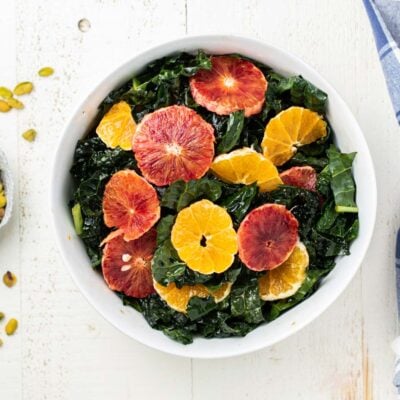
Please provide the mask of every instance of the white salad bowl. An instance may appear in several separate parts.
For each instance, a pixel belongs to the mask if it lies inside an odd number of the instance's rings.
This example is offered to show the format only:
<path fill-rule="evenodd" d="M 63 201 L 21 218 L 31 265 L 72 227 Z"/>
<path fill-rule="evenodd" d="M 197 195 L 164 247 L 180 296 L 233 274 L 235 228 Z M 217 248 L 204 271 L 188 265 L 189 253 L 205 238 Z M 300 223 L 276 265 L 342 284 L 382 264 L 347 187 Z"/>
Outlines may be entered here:
<path fill-rule="evenodd" d="M 376 199 L 377 195 L 374 168 L 366 142 L 356 121 L 346 104 L 332 86 L 313 69 L 295 56 L 285 51 L 256 40 L 234 36 L 209 35 L 209 36 L 188 37 L 168 42 L 136 55 L 100 82 L 78 107 L 67 124 L 58 144 L 52 173 L 51 188 L 51 211 L 58 245 L 63 259 L 74 280 L 91 304 L 112 324 L 127 335 L 148 346 L 172 354 L 196 358 L 219 358 L 243 354 L 270 346 L 293 334 L 311 322 L 334 302 L 356 274 L 366 252 L 373 232 L 376 212 Z M 357 186 L 357 203 L 359 207 L 360 229 L 358 238 L 351 245 L 351 255 L 338 258 L 336 266 L 324 280 L 318 290 L 309 298 L 272 322 L 263 324 L 242 338 L 206 339 L 197 337 L 191 345 L 185 345 L 172 341 L 161 332 L 151 328 L 140 313 L 129 307 L 123 306 L 120 298 L 108 288 L 100 274 L 92 269 L 82 241 L 75 233 L 68 203 L 71 197 L 72 181 L 69 173 L 77 140 L 85 136 L 96 117 L 99 105 L 111 90 L 117 88 L 143 69 L 149 62 L 164 56 L 183 51 L 192 52 L 198 49 L 202 49 L 211 54 L 239 53 L 259 61 L 286 75 L 301 75 L 326 92 L 329 97 L 327 116 L 336 134 L 337 144 L 343 152 L 357 152 L 354 167 L 354 175 Z"/>

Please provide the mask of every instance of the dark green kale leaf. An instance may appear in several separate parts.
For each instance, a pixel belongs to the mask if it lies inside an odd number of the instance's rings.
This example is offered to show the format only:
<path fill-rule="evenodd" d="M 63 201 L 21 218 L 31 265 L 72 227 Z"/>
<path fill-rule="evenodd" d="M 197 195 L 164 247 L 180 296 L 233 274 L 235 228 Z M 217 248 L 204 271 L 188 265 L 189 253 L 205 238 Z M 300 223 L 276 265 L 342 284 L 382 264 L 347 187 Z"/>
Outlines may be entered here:
<path fill-rule="evenodd" d="M 299 151 L 281 168 L 284 170 L 294 166 L 309 166 L 313 167 L 316 171 L 320 171 L 326 167 L 328 163 L 328 159 L 325 157 L 306 156 L 303 152 Z"/>
<path fill-rule="evenodd" d="M 346 212 L 355 213 L 359 211 L 355 202 L 355 184 L 352 172 L 352 166 L 356 153 L 351 153 L 347 154 L 339 152 L 337 148 L 332 145 L 328 150 L 329 165 L 329 170 L 331 174 L 331 180 L 330 184 L 334 196 L 337 212 Z"/>
<path fill-rule="evenodd" d="M 214 310 L 217 306 L 212 296 L 206 298 L 202 298 L 195 296 L 190 299 L 187 310 L 187 314 L 190 320 L 193 321 L 197 320 L 203 317 L 207 314 Z"/>
<path fill-rule="evenodd" d="M 98 136 L 93 136 L 78 141 L 74 155 L 73 164 L 70 171 L 76 185 L 79 185 L 82 181 L 86 180 L 93 174 L 100 171 L 101 173 L 111 175 L 121 169 L 136 169 L 136 162 L 133 156 L 132 152 L 123 150 L 119 148 L 112 149 L 108 149 Z"/>
<path fill-rule="evenodd" d="M 287 78 L 271 70 L 267 74 L 267 79 L 269 83 L 266 95 L 266 102 L 263 111 L 264 118 L 273 116 L 292 105 L 302 106 L 308 108 L 321 114 L 325 114 L 326 110 L 327 94 L 302 77 L 300 76 L 292 76 Z"/>
<path fill-rule="evenodd" d="M 176 283 L 181 282 L 185 274 L 188 269 L 185 263 L 179 259 L 178 255 L 176 251 L 172 245 L 169 239 L 158 246 L 153 257 L 152 264 L 152 271 L 154 279 L 162 285 L 167 286 L 171 281 Z"/>
<path fill-rule="evenodd" d="M 170 209 L 178 211 L 178 212 L 192 203 L 201 199 L 208 199 L 214 202 L 218 200 L 222 193 L 221 185 L 217 180 L 213 180 L 206 178 L 202 178 L 197 180 L 192 180 L 186 183 L 182 181 L 178 181 L 170 185 L 165 191 L 161 199 L 161 205 Z"/>
<path fill-rule="evenodd" d="M 175 215 L 168 215 L 164 217 L 157 223 L 157 246 L 161 245 L 163 243 L 170 238 L 172 227 L 174 223 L 175 219 Z"/>
<path fill-rule="evenodd" d="M 330 196 L 333 196 L 331 188 L 331 174 L 328 165 L 326 165 L 318 175 L 317 180 L 317 184 L 316 188 L 318 193 L 319 193 L 324 197 L 322 198 L 328 199 L 332 197 Z"/>
<path fill-rule="evenodd" d="M 259 294 L 258 282 L 258 278 L 249 276 L 245 282 L 243 280 L 232 288 L 230 298 L 232 316 L 239 317 L 245 321 L 246 323 L 257 324 L 264 321 L 262 310 L 262 301 Z"/>
<path fill-rule="evenodd" d="M 239 142 L 241 134 L 243 129 L 244 123 L 244 111 L 238 111 L 229 115 L 229 117 L 225 134 L 223 135 L 217 145 L 217 153 L 219 154 L 228 152 L 234 148 Z"/>
<path fill-rule="evenodd" d="M 238 186 L 237 190 L 228 196 L 225 197 L 218 203 L 227 210 L 234 219 L 234 223 L 238 224 L 241 222 L 249 210 L 253 200 L 254 200 L 258 193 L 258 188 L 256 184 L 245 186 Z"/>

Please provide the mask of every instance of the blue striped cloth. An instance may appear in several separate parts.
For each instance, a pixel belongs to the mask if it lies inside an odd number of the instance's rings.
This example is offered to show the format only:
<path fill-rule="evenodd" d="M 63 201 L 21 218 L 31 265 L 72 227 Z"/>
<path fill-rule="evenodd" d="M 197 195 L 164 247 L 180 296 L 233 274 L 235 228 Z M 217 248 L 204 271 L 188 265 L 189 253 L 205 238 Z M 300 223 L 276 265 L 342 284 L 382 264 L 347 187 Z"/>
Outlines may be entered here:
<path fill-rule="evenodd" d="M 379 56 L 385 76 L 388 88 L 392 101 L 398 123 L 400 124 L 400 51 L 399 47 L 400 43 L 400 0 L 363 0 L 368 15 L 371 23 Z"/>

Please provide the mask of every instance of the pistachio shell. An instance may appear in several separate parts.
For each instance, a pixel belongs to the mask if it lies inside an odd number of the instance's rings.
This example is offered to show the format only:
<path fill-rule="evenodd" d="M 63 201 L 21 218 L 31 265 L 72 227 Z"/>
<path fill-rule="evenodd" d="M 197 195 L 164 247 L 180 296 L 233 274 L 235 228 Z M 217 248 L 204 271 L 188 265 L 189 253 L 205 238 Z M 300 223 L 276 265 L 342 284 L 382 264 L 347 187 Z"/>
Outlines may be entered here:
<path fill-rule="evenodd" d="M 12 97 L 13 98 L 6 99 L 7 104 L 11 107 L 20 110 L 24 108 L 24 104 L 18 100 Z"/>
<path fill-rule="evenodd" d="M 20 82 L 14 89 L 14 94 L 19 96 L 29 94 L 32 92 L 33 88 L 33 84 L 30 82 Z"/>
<path fill-rule="evenodd" d="M 12 97 L 12 95 L 13 95 L 11 90 L 6 87 L 2 86 L 0 88 L 0 97 L 7 99 L 8 98 Z"/>
<path fill-rule="evenodd" d="M 46 77 L 50 76 L 54 73 L 54 69 L 51 67 L 43 67 L 38 71 L 38 75 L 42 77 Z"/>
<path fill-rule="evenodd" d="M 11 107 L 6 101 L 0 100 L 0 112 L 6 112 L 10 111 Z"/>
<path fill-rule="evenodd" d="M 0 312 L 0 322 L 5 316 L 6 315 L 2 312 Z"/>
<path fill-rule="evenodd" d="M 18 322 L 15 318 L 9 320 L 5 327 L 5 331 L 8 336 L 13 335 L 17 329 L 18 327 Z"/>
<path fill-rule="evenodd" d="M 30 142 L 33 142 L 35 139 L 37 134 L 36 130 L 32 129 L 30 129 L 28 130 L 22 134 L 22 137 L 26 140 Z"/>

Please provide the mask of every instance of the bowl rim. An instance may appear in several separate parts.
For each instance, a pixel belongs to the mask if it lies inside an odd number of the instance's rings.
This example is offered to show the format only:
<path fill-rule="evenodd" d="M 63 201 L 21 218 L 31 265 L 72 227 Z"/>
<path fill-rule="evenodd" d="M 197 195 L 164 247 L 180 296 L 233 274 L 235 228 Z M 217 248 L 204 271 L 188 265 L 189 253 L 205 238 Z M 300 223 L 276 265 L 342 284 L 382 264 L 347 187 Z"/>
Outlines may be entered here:
<path fill-rule="evenodd" d="M 51 167 L 50 191 L 49 196 L 52 225 L 60 255 L 73 280 L 86 299 L 103 318 L 121 332 L 141 343 L 151 348 L 176 356 L 204 359 L 219 359 L 243 355 L 271 346 L 280 342 L 299 331 L 309 324 L 328 309 L 339 297 L 348 286 L 360 268 L 370 244 L 376 222 L 377 200 L 377 189 L 374 164 L 366 141 L 357 121 L 347 104 L 333 86 L 322 75 L 296 55 L 291 52 L 258 39 L 249 36 L 225 34 L 206 34 L 204 35 L 189 35 L 184 37 L 171 39 L 154 46 L 150 46 L 128 58 L 103 76 L 90 91 L 82 94 L 63 126 L 62 133 L 58 139 Z M 369 183 L 371 208 L 369 212 L 371 222 L 358 257 L 357 264 L 346 276 L 346 278 L 330 297 L 325 297 L 324 302 L 318 303 L 312 312 L 304 317 L 296 326 L 284 333 L 277 336 L 273 341 L 265 343 L 261 341 L 242 347 L 236 345 L 236 349 L 215 354 L 211 353 L 204 354 L 199 351 L 189 351 L 190 345 L 181 345 L 180 349 L 175 346 L 171 349 L 147 339 L 142 335 L 137 335 L 120 326 L 101 308 L 96 299 L 92 297 L 71 266 L 67 253 L 63 246 L 58 228 L 57 216 L 53 209 L 56 202 L 57 173 L 56 175 L 57 160 L 63 150 L 62 144 L 75 118 L 80 112 L 90 98 L 98 91 L 100 87 L 131 64 L 134 60 L 143 58 L 147 55 L 162 50 L 167 46 L 173 45 L 182 49 L 186 46 L 192 46 L 192 42 L 209 40 L 236 41 L 264 48 L 265 51 L 271 50 L 288 58 L 320 79 L 335 97 L 337 102 L 348 111 L 348 115 L 357 131 L 358 142 L 363 144 L 365 152 L 364 156 L 370 167 Z M 292 311 L 314 297 L 316 293 L 292 309 Z M 204 340 L 219 340 L 217 339 L 200 339 Z"/>

